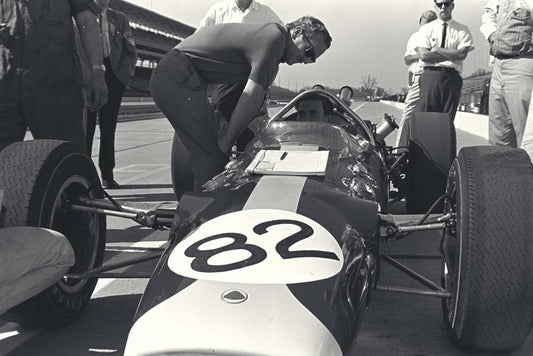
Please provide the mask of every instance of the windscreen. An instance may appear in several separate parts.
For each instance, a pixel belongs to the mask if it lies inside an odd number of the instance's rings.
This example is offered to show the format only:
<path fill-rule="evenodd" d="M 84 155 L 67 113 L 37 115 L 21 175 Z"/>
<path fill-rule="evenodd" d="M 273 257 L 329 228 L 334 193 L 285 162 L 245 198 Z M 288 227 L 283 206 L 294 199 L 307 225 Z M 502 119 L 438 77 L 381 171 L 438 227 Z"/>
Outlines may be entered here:
<path fill-rule="evenodd" d="M 340 157 L 355 156 L 366 150 L 369 145 L 368 141 L 350 134 L 343 129 L 332 124 L 323 122 L 288 121 L 282 122 L 276 121 L 269 124 L 256 138 L 248 147 L 248 149 L 255 150 L 262 148 L 273 148 L 281 146 L 283 144 L 290 144 L 315 145 L 322 149 L 339 152 Z"/>

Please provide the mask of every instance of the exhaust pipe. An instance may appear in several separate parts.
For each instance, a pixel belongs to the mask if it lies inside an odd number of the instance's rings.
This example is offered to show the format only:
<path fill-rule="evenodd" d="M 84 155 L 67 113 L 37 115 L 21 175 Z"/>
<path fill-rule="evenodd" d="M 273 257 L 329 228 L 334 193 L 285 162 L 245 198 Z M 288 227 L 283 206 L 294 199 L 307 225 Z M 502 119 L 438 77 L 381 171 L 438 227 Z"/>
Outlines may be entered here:
<path fill-rule="evenodd" d="M 383 121 L 379 123 L 376 127 L 376 137 L 377 139 L 382 141 L 392 132 L 396 129 L 400 128 L 399 127 L 394 118 L 394 117 L 387 114 L 385 114 L 384 117 Z"/>

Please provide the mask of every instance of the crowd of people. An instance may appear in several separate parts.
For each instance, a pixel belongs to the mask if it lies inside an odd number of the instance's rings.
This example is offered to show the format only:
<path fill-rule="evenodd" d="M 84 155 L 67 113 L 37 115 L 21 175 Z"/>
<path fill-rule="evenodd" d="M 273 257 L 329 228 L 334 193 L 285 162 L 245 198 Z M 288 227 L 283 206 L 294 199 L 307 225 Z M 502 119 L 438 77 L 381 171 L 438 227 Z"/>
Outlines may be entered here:
<path fill-rule="evenodd" d="M 23 139 L 27 128 L 35 138 L 59 139 L 77 142 L 91 152 L 97 115 L 101 132 L 99 162 L 104 188 L 119 188 L 113 174 L 115 164 L 114 139 L 118 113 L 123 93 L 133 73 L 137 59 L 134 40 L 126 16 L 109 8 L 109 0 L 50 0 L 45 14 L 39 1 L 1 0 L 0 6 L 0 149 Z M 229 158 L 231 148 L 263 106 L 266 93 L 276 77 L 280 64 L 314 63 L 331 45 L 332 37 L 320 19 L 308 15 L 284 24 L 272 9 L 254 0 L 225 0 L 214 5 L 202 20 L 196 32 L 167 53 L 154 69 L 150 83 L 151 94 L 189 151 L 195 190 L 200 190 L 203 184 L 222 171 Z M 481 31 L 489 43 L 494 62 L 489 96 L 490 144 L 525 148 L 533 158 L 533 111 L 531 97 L 533 85 L 532 1 L 488 0 L 483 12 Z M 398 145 L 403 145 L 406 127 L 415 112 L 444 112 L 454 121 L 462 89 L 462 63 L 474 46 L 469 28 L 453 19 L 454 0 L 434 0 L 434 10 L 425 11 L 419 19 L 420 28 L 408 41 L 405 61 L 409 66 L 409 87 Z M 62 276 L 74 262 L 72 250 L 62 234 L 41 229 L 42 244 L 36 245 L 33 239 L 21 240 L 20 235 L 36 235 L 35 231 L 23 231 L 14 227 L 0 229 L 0 313 L 41 291 Z M 298 115 L 304 120 L 322 120 L 327 114 L 319 100 L 306 100 L 298 105 Z M 210 103 L 205 89 L 208 84 L 218 84 Z M 52 22 L 46 20 L 50 14 L 66 17 Z M 10 294 L 2 292 L 8 286 Z"/>
<path fill-rule="evenodd" d="M 533 47 L 532 42 L 533 22 L 531 16 L 533 12 L 533 1 L 489 0 L 483 8 L 481 32 L 489 43 L 492 68 L 490 82 L 484 83 L 484 107 L 488 108 L 489 122 L 489 144 L 500 146 L 521 147 L 533 158 L 533 110 L 529 110 L 532 103 L 533 73 Z M 397 146 L 406 146 L 409 121 L 413 118 L 416 112 L 438 112 L 447 113 L 453 122 L 461 98 L 462 82 L 461 74 L 463 61 L 474 47 L 470 28 L 452 19 L 452 13 L 455 7 L 455 0 L 434 0 L 434 10 L 428 10 L 422 13 L 419 22 L 422 27 L 409 38 L 404 59 L 409 68 L 409 87 L 401 122 L 401 128 L 397 141 Z"/>

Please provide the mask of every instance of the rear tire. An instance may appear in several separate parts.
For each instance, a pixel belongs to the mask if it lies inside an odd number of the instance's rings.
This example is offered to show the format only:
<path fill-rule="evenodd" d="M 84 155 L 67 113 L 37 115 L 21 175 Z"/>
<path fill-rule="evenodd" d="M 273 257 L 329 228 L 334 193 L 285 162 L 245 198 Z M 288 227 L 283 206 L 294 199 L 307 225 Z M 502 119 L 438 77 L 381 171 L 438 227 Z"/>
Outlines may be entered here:
<path fill-rule="evenodd" d="M 410 131 L 409 136 L 409 160 L 407 171 L 408 188 L 406 194 L 406 208 L 411 213 L 425 214 L 431 206 L 445 191 L 448 172 L 450 166 L 456 155 L 456 136 L 454 126 L 447 114 L 431 112 L 418 112 L 409 124 Z M 439 204 L 434 211 L 442 211 L 443 205 Z"/>
<path fill-rule="evenodd" d="M 442 278 L 444 287 L 452 293 L 452 299 L 443 299 L 443 313 L 445 325 L 455 343 L 461 348 L 478 351 L 509 351 L 519 348 L 529 335 L 533 321 L 533 229 L 531 225 L 533 218 L 533 168 L 525 151 L 506 147 L 468 147 L 462 149 L 450 170 L 447 191 L 452 201 L 446 204 L 445 210 L 456 213 L 456 226 L 454 230 L 446 230 L 444 237 L 444 265 Z"/>
<path fill-rule="evenodd" d="M 73 211 L 68 208 L 68 202 L 76 201 L 79 197 L 102 198 L 102 188 L 94 165 L 81 146 L 74 143 L 54 140 L 35 140 L 15 143 L 0 151 L 0 187 L 5 188 L 6 226 L 32 226 L 49 228 L 60 232 L 67 237 L 75 253 L 75 263 L 67 273 L 81 273 L 101 265 L 105 249 L 106 219 L 104 215 Z M 89 300 L 97 282 L 96 278 L 79 280 L 59 281 L 45 291 L 9 310 L 3 317 L 24 324 L 35 324 L 49 326 L 63 325 L 71 321 L 83 311 Z"/>
<path fill-rule="evenodd" d="M 185 192 L 194 190 L 194 175 L 193 177 L 190 161 L 190 157 L 189 152 L 179 137 L 177 133 L 174 133 L 171 157 L 171 170 L 173 187 L 177 200 L 179 201 Z"/>

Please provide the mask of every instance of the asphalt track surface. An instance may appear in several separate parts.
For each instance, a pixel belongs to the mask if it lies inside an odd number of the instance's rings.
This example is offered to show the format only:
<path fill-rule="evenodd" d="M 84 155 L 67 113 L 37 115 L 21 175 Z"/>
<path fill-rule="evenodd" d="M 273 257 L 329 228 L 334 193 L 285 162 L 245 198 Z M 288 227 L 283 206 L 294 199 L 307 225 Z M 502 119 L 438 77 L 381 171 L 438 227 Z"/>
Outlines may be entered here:
<path fill-rule="evenodd" d="M 146 285 L 147 279 L 107 279 L 100 280 L 89 304 L 82 316 L 66 327 L 54 330 L 26 328 L 0 319 L 0 355 L 28 356 L 26 355 L 122 355 L 137 304 Z M 374 292 L 369 306 L 365 314 L 356 343 L 354 355 L 460 355 L 448 338 L 442 321 L 441 302 L 438 298 L 383 292 Z M 116 136 L 116 150 L 117 164 L 115 175 L 122 188 L 108 192 L 121 203 L 136 207 L 148 208 L 156 206 L 161 202 L 173 201 L 170 173 L 170 152 L 173 132 L 165 118 L 119 123 Z M 151 248 L 164 247 L 167 239 L 167 233 L 154 231 L 124 219 L 108 217 L 106 264 L 149 253 Z M 438 256 L 439 233 L 412 233 L 409 238 L 381 245 L 384 252 Z M 400 119 L 401 111 L 383 103 L 354 102 L 352 108 L 364 118 L 378 123 L 386 112 Z M 403 262 L 438 283 L 440 276 L 440 258 L 405 260 Z M 418 283 L 383 263 L 379 285 L 421 287 Z M 487 144 L 484 138 L 458 130 L 458 147 Z M 531 335 L 523 348 L 513 355 L 533 355 L 533 339 Z M 151 272 L 156 262 L 146 262 L 128 270 Z M 96 131 L 93 160 L 97 163 L 99 131 Z M 396 213 L 406 213 L 400 204 L 391 208 Z M 394 134 L 388 139 L 394 143 Z"/>

